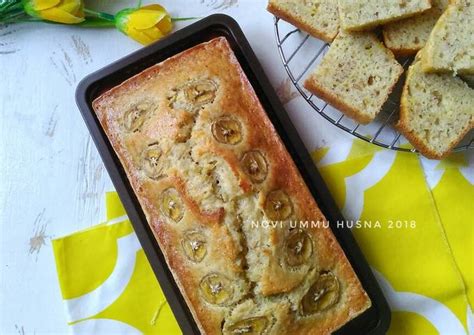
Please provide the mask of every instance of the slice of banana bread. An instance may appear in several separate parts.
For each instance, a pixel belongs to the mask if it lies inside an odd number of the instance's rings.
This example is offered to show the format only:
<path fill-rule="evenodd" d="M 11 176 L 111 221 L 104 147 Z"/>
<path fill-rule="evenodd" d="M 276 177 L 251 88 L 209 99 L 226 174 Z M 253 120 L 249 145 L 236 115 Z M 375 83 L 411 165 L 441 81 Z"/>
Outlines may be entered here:
<path fill-rule="evenodd" d="M 431 8 L 430 0 L 348 0 L 339 0 L 339 11 L 342 29 L 353 31 L 363 30 L 411 16 L 421 13 Z"/>
<path fill-rule="evenodd" d="M 422 56 L 422 67 L 425 72 L 453 72 L 463 74 L 474 74 L 474 0 L 456 0 L 451 3 L 435 25 L 430 35 Z"/>
<path fill-rule="evenodd" d="M 429 158 L 438 159 L 445 157 L 456 144 L 460 142 L 466 133 L 474 127 L 474 90 L 468 87 L 466 83 L 448 73 L 444 74 L 428 73 L 423 72 L 419 53 L 413 64 L 409 67 L 407 78 L 402 95 L 400 117 L 396 127 L 410 142 L 417 149 L 425 156 Z"/>
<path fill-rule="evenodd" d="M 300 29 L 307 32 L 313 36 L 327 42 L 332 42 L 336 35 L 339 29 L 339 16 L 337 6 L 337 0 L 269 0 L 267 10 L 278 17 L 294 25 Z"/>
<path fill-rule="evenodd" d="M 402 66 L 396 61 L 392 52 L 386 48 L 382 44 L 373 33 L 356 33 L 340 32 L 332 44 L 328 52 L 321 62 L 305 81 L 304 86 L 311 92 L 334 106 L 350 117 L 361 123 L 366 124 L 373 120 L 379 112 L 387 99 L 403 70 Z"/>
<path fill-rule="evenodd" d="M 385 45 L 397 56 L 405 56 L 412 55 L 424 47 L 434 26 L 443 12 L 448 7 L 449 0 L 432 0 L 432 8 L 424 13 L 408 18 L 388 24 L 383 27 L 383 36 Z"/>

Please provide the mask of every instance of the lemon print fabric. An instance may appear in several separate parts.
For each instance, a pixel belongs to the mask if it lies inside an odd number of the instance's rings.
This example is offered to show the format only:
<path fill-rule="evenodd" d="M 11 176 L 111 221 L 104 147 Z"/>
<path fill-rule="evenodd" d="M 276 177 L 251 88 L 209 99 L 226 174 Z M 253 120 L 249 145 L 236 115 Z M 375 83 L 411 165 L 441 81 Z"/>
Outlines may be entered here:
<path fill-rule="evenodd" d="M 392 309 L 392 322 L 388 334 L 439 334 L 454 335 L 473 334 L 472 293 L 473 279 L 474 193 L 474 153 L 456 154 L 441 162 L 424 159 L 413 154 L 380 149 L 360 141 L 355 141 L 344 150 L 321 149 L 313 152 L 313 158 L 346 220 L 371 267 Z"/>
<path fill-rule="evenodd" d="M 73 334 L 164 334 L 168 335 L 181 334 L 179 327 L 164 296 L 116 193 L 111 192 L 106 194 L 107 222 L 77 233 L 53 241 L 53 245 L 59 282 L 67 313 L 68 321 Z"/>

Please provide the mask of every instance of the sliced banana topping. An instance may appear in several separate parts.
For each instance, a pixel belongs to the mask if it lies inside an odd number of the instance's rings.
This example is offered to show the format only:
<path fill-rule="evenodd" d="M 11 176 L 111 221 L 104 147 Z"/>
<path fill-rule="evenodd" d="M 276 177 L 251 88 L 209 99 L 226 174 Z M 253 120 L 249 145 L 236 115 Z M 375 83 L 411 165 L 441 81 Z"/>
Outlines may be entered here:
<path fill-rule="evenodd" d="M 200 283 L 200 290 L 203 297 L 207 302 L 212 304 L 219 305 L 224 305 L 232 301 L 233 295 L 233 287 L 231 282 L 228 278 L 221 274 L 217 273 L 211 273 L 203 278 Z"/>
<path fill-rule="evenodd" d="M 201 80 L 194 80 L 177 89 L 175 89 L 172 95 L 168 97 L 169 106 L 174 109 L 185 110 L 189 112 L 194 112 L 196 111 L 205 105 L 213 103 L 215 99 L 218 86 L 213 80 L 207 79 Z"/>
<path fill-rule="evenodd" d="M 269 193 L 268 194 L 265 201 L 264 208 L 266 216 L 271 220 L 275 221 L 279 221 L 287 219 L 291 215 L 293 211 L 292 204 L 290 199 L 288 195 L 282 190 L 276 190 Z"/>
<path fill-rule="evenodd" d="M 123 117 L 123 125 L 126 130 L 130 132 L 135 132 L 140 130 L 145 121 L 146 115 L 150 108 L 150 105 L 146 103 L 142 103 L 137 105 L 126 111 Z"/>
<path fill-rule="evenodd" d="M 234 145 L 239 143 L 242 139 L 242 133 L 241 126 L 240 122 L 228 116 L 223 116 L 213 122 L 211 130 L 214 137 L 218 142 L 226 144 L 230 144 Z"/>
<path fill-rule="evenodd" d="M 338 279 L 330 272 L 321 274 L 316 282 L 311 286 L 309 290 L 303 298 L 301 302 L 301 311 L 303 315 L 309 315 L 326 310 L 333 306 L 338 302 L 340 294 L 340 287 Z"/>
<path fill-rule="evenodd" d="M 312 241 L 310 237 L 306 232 L 301 229 L 293 229 L 290 233 L 286 241 L 285 248 L 286 263 L 290 266 L 299 266 L 304 264 L 308 261 L 312 254 L 313 250 Z"/>
<path fill-rule="evenodd" d="M 233 335 L 241 334 L 250 335 L 259 335 L 264 334 L 270 322 L 266 316 L 262 316 L 260 317 L 254 317 L 241 320 L 228 327 L 224 332 L 224 334 Z"/>
<path fill-rule="evenodd" d="M 199 80 L 194 82 L 189 83 L 185 88 L 185 94 L 188 100 L 196 105 L 201 106 L 205 104 L 212 103 L 214 100 L 216 95 L 217 87 L 216 83 L 214 81 L 207 79 L 203 80 Z"/>
<path fill-rule="evenodd" d="M 161 149 L 158 144 L 152 144 L 147 147 L 144 151 L 142 155 L 142 167 L 145 173 L 149 178 L 154 179 L 158 179 L 162 174 L 162 165 L 159 159 L 162 157 L 162 153 Z"/>
<path fill-rule="evenodd" d="M 193 262 L 198 262 L 202 261 L 205 256 L 207 252 L 205 236 L 201 233 L 197 231 L 193 231 L 185 233 L 184 237 L 181 243 L 186 256 Z"/>
<path fill-rule="evenodd" d="M 268 166 L 264 156 L 260 151 L 254 150 L 253 151 L 249 151 L 244 154 L 241 160 L 242 166 L 245 172 L 250 178 L 254 183 L 260 183 L 264 181 L 267 175 L 268 171 Z"/>
<path fill-rule="evenodd" d="M 184 212 L 184 207 L 179 195 L 175 188 L 169 188 L 162 192 L 160 203 L 160 207 L 163 214 L 174 221 L 177 222 L 181 220 L 183 216 Z"/>

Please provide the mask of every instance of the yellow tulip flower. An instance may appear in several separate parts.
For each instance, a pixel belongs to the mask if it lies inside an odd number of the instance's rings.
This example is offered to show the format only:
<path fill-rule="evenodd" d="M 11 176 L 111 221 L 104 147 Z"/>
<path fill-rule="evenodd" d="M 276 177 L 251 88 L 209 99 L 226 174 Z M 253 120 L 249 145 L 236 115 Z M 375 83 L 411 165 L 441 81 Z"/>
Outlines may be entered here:
<path fill-rule="evenodd" d="M 76 24 L 84 21 L 83 4 L 81 0 L 23 0 L 24 11 L 31 16 L 45 20 L 67 24 Z"/>
<path fill-rule="evenodd" d="M 121 31 L 135 40 L 142 44 L 147 45 L 162 38 L 172 30 L 172 20 L 165 8 L 157 4 L 156 4 L 133 9 L 133 8 L 125 9 L 117 13 L 115 17 L 116 26 Z"/>

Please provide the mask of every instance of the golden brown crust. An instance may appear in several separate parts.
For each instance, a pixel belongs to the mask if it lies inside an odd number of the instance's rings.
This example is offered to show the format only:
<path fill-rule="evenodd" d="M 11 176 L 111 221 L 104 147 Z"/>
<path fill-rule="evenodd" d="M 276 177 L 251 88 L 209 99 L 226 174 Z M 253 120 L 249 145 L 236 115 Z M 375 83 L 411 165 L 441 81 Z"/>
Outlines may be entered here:
<path fill-rule="evenodd" d="M 413 146 L 416 149 L 424 156 L 430 159 L 442 159 L 448 156 L 456 145 L 460 143 L 466 134 L 471 130 L 473 125 L 467 128 L 453 141 L 449 145 L 449 149 L 441 153 L 439 153 L 429 148 L 425 141 L 417 136 L 409 124 L 408 116 L 410 112 L 410 104 L 408 100 L 409 94 L 410 77 L 412 76 L 411 67 L 408 71 L 407 77 L 403 88 L 400 105 L 400 116 L 398 122 L 394 126 Z M 421 50 L 416 58 L 419 59 L 423 50 Z"/>
<path fill-rule="evenodd" d="M 384 26 L 382 30 L 384 42 L 387 48 L 391 50 L 397 57 L 403 57 L 415 55 L 418 51 L 422 49 L 426 43 L 428 38 L 424 31 L 419 31 L 416 29 L 426 29 L 431 31 L 436 22 L 444 11 L 447 5 L 444 0 L 437 0 L 435 1 L 431 1 L 432 8 L 420 15 Z M 417 36 L 411 41 L 405 40 L 404 45 L 401 45 L 402 34 L 408 34 L 410 31 Z M 399 29 L 407 29 L 403 32 Z"/>
<path fill-rule="evenodd" d="M 472 44 L 460 50 L 455 46 L 462 41 L 468 38 L 467 34 L 461 34 L 464 32 L 468 32 L 468 28 L 464 24 L 458 16 L 454 21 L 456 24 L 455 30 L 447 28 L 447 26 L 454 16 L 463 9 L 467 11 L 467 8 L 471 8 L 471 18 L 467 24 L 472 24 L 472 14 L 473 16 L 472 5 L 469 1 L 461 0 L 450 0 L 447 7 L 441 15 L 431 31 L 430 35 L 421 55 L 421 63 L 423 71 L 429 73 L 454 73 L 464 75 L 474 75 L 474 67 L 471 61 L 464 68 L 459 63 L 465 54 L 467 56 L 472 49 Z M 436 55 L 446 49 L 446 45 L 450 45 L 452 50 L 445 50 L 450 53 L 456 51 L 450 58 L 443 61 L 436 60 Z M 441 44 L 439 39 L 448 39 L 445 43 Z M 472 60 L 472 52 L 470 59 Z"/>
<path fill-rule="evenodd" d="M 407 13 L 400 16 L 383 19 L 376 20 L 368 23 L 355 26 L 344 26 L 345 20 L 344 22 L 343 14 L 340 10 L 341 22 L 341 26 L 347 31 L 354 32 L 367 31 L 371 29 L 375 28 L 381 25 L 387 24 L 398 21 L 404 19 L 420 15 L 431 9 L 431 0 L 429 0 L 430 4 L 430 7 L 425 8 L 416 12 Z"/>
<path fill-rule="evenodd" d="M 391 67 L 395 72 L 395 79 L 387 78 L 390 81 L 382 94 L 383 100 L 379 101 L 378 110 L 374 110 L 369 112 L 361 107 L 357 107 L 353 100 L 349 101 L 343 94 L 339 94 L 331 88 L 330 83 L 325 85 L 321 82 L 323 77 L 327 81 L 328 78 L 336 77 L 334 73 L 341 70 L 336 68 L 336 63 L 331 63 L 332 56 L 336 56 L 337 52 L 331 54 L 331 47 L 325 56 L 322 61 L 310 75 L 306 79 L 304 83 L 304 87 L 317 96 L 338 109 L 343 113 L 361 124 L 367 124 L 374 120 L 391 93 L 403 71 L 403 67 L 397 62 L 393 53 L 382 44 L 374 34 L 362 36 L 367 37 L 376 45 L 381 48 L 380 49 L 392 63 Z M 339 40 L 342 44 L 342 39 L 351 36 L 361 36 L 361 33 L 346 33 L 340 32 L 338 36 L 332 45 L 333 48 Z M 347 64 L 350 62 L 346 59 L 343 61 Z M 353 57 L 360 57 L 358 54 Z M 354 85 L 357 83 L 351 83 Z"/>
<path fill-rule="evenodd" d="M 387 48 L 392 51 L 393 54 L 397 57 L 403 57 L 412 56 L 416 54 L 421 48 L 416 48 L 398 47 L 394 46 L 391 42 L 390 36 L 390 32 L 389 32 L 384 29 L 383 31 L 382 29 L 383 39 L 384 43 Z"/>
<path fill-rule="evenodd" d="M 389 48 L 393 53 L 396 57 L 407 57 L 415 55 L 419 50 L 420 49 L 410 48 Z"/>
<path fill-rule="evenodd" d="M 353 119 L 362 124 L 368 124 L 374 119 L 367 114 L 361 114 L 359 110 L 358 110 L 352 106 L 347 104 L 342 100 L 330 91 L 325 88 L 324 86 L 320 85 L 309 76 L 304 83 L 304 87 L 309 90 L 309 91 L 338 109 L 343 113 Z"/>
<path fill-rule="evenodd" d="M 440 155 L 426 146 L 424 142 L 416 136 L 402 120 L 400 119 L 394 126 L 396 130 L 398 130 L 420 153 L 427 158 L 432 159 L 442 159 L 450 153 L 448 152 L 443 155 Z M 405 108 L 402 104 L 400 107 L 400 111 L 402 114 L 402 110 Z"/>
<path fill-rule="evenodd" d="M 418 137 L 406 122 L 407 119 L 403 116 L 409 113 L 409 109 L 406 94 L 407 96 L 407 84 L 405 83 L 402 96 L 400 107 L 400 118 L 394 126 L 421 154 L 427 158 L 432 159 L 436 159 L 440 160 L 446 158 L 451 153 L 452 149 L 460 143 L 464 137 L 472 128 L 466 128 L 464 132 L 459 135 L 456 140 L 450 143 L 449 149 L 444 152 L 440 154 L 433 150 L 429 148 L 423 140 Z"/>
<path fill-rule="evenodd" d="M 440 154 L 435 151 L 430 149 L 425 143 L 425 142 L 418 137 L 414 133 L 403 121 L 399 120 L 395 126 L 395 127 L 418 151 L 421 154 L 427 158 L 440 160 L 445 158 L 450 155 L 453 148 L 457 146 L 471 129 L 467 129 L 454 141 L 450 143 L 448 150 Z M 402 109 L 405 108 L 401 106 Z"/>
<path fill-rule="evenodd" d="M 270 1 L 267 6 L 267 11 L 284 20 L 298 28 L 308 33 L 314 37 L 322 40 L 329 43 L 333 41 L 337 33 L 329 35 L 324 31 L 315 29 L 315 27 L 307 24 L 301 20 L 298 20 L 295 16 L 288 12 L 281 9 L 275 5 Z"/>
<path fill-rule="evenodd" d="M 246 275 L 245 241 L 239 238 L 239 227 L 236 223 L 235 210 L 241 198 L 259 194 L 261 198 L 273 190 L 282 189 L 292 197 L 295 219 L 321 221 L 325 220 L 290 156 L 272 125 L 225 38 L 217 38 L 201 44 L 150 68 L 105 93 L 93 102 L 93 106 L 104 129 L 121 161 L 171 270 L 203 334 L 220 334 L 222 323 L 240 301 L 249 295 L 259 301 L 271 294 L 297 290 L 309 270 L 298 272 L 291 280 L 289 271 L 282 269 L 272 252 L 277 252 L 282 241 L 282 230 L 274 230 L 273 250 L 254 250 L 271 255 L 269 265 L 261 270 L 262 276 L 254 283 L 250 283 Z M 335 330 L 370 306 L 370 301 L 329 228 L 307 228 L 313 240 L 318 269 L 335 272 L 344 288 L 340 301 L 326 317 L 306 318 L 303 322 L 296 316 L 279 320 L 283 327 L 291 327 L 297 332 L 309 331 L 310 328 L 319 329 L 321 334 Z M 211 78 L 218 87 L 214 102 L 198 111 L 190 121 L 187 112 L 171 108 L 166 97 L 169 92 L 195 78 Z M 218 306 L 204 301 L 199 289 L 200 280 L 211 272 L 223 273 L 235 286 L 235 300 L 230 305 Z M 140 163 L 140 153 L 151 143 L 158 142 L 169 165 L 164 176 L 156 180 L 146 177 Z M 214 139 L 210 125 L 222 115 L 229 116 L 241 123 L 242 140 L 234 145 L 220 143 Z M 241 161 L 244 153 L 250 150 L 260 150 L 268 163 L 268 174 L 263 182 L 254 184 L 244 172 Z M 194 263 L 187 259 L 181 247 L 183 233 L 196 230 L 205 235 L 208 247 L 205 261 Z M 144 100 L 153 107 L 139 131 L 125 133 L 123 126 L 124 115 L 136 101 Z M 160 211 L 159 202 L 164 191 L 174 187 L 183 204 L 184 214 L 175 222 Z M 178 136 L 180 125 L 191 121 L 192 129 L 190 137 L 185 140 Z M 221 182 L 211 187 L 202 181 L 208 181 L 215 177 Z M 249 291 L 251 284 L 257 285 L 260 293 Z M 282 316 L 288 300 L 281 299 Z M 225 179 L 219 179 L 219 173 L 225 173 Z"/>

